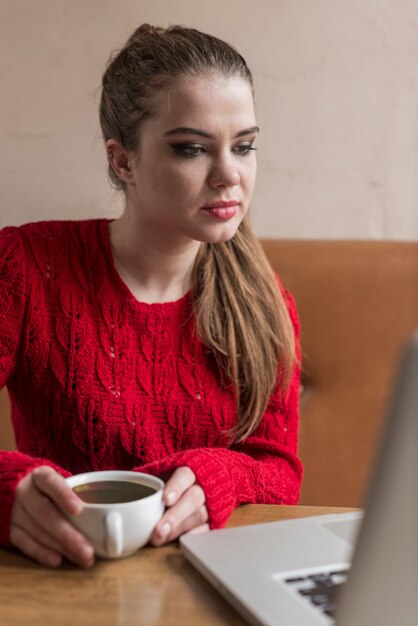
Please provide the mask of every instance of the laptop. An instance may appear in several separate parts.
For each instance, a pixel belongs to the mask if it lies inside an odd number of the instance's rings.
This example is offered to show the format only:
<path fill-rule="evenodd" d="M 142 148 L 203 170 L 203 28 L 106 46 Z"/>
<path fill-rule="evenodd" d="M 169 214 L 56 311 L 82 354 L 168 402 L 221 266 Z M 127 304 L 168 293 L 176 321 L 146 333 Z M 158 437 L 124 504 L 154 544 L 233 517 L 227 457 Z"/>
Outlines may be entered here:
<path fill-rule="evenodd" d="M 266 626 L 407 626 L 418 625 L 418 329 L 405 349 L 398 371 L 385 426 L 378 450 L 366 501 L 365 511 L 320 516 L 215 530 L 209 533 L 181 536 L 180 545 L 186 558 L 236 609 L 251 624 Z"/>

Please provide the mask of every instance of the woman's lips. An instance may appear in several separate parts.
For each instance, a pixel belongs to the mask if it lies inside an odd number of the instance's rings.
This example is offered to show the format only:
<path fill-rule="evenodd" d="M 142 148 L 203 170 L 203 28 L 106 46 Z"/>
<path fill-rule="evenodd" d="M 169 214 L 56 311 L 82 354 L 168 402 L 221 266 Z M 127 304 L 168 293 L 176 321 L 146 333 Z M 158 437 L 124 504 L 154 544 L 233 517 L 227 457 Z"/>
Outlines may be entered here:
<path fill-rule="evenodd" d="M 202 207 L 202 210 L 213 217 L 220 220 L 228 220 L 232 218 L 236 215 L 238 207 L 238 203 L 235 201 L 231 202 L 219 202 L 219 204 L 215 204 Z"/>

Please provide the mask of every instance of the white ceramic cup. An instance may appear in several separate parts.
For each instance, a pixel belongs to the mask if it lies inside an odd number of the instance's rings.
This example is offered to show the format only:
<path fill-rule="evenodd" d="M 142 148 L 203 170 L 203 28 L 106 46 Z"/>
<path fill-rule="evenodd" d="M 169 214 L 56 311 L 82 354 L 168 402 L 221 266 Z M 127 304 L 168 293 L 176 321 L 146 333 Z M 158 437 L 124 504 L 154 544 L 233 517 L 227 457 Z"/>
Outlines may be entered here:
<path fill-rule="evenodd" d="M 69 477 L 65 480 L 71 488 L 88 483 L 104 481 L 127 481 L 142 484 L 157 491 L 143 498 L 127 502 L 97 504 L 83 501 L 83 511 L 78 515 L 67 515 L 71 522 L 92 542 L 96 555 L 103 558 L 119 558 L 128 556 L 134 553 L 148 542 L 155 527 L 162 516 L 165 508 L 162 499 L 164 483 L 161 479 L 147 474 L 128 471 L 111 470 L 84 473 Z"/>

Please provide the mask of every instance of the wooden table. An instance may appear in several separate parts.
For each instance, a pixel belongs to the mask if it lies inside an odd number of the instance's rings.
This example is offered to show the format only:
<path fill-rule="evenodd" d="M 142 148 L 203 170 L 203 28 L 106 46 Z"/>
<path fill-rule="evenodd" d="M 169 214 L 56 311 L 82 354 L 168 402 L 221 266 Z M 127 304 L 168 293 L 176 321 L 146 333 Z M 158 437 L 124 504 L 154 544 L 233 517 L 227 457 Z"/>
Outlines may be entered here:
<path fill-rule="evenodd" d="M 160 548 L 146 547 L 127 559 L 111 561 L 98 561 L 90 570 L 81 570 L 69 564 L 57 570 L 48 569 L 33 562 L 22 555 L 0 549 L 0 626 L 202 626 L 223 625 L 244 626 L 245 622 L 194 569 L 185 559 L 176 543 Z M 349 509 L 314 507 L 291 507 L 268 505 L 245 505 L 233 513 L 228 525 L 235 526 L 327 513 L 345 512 Z"/>

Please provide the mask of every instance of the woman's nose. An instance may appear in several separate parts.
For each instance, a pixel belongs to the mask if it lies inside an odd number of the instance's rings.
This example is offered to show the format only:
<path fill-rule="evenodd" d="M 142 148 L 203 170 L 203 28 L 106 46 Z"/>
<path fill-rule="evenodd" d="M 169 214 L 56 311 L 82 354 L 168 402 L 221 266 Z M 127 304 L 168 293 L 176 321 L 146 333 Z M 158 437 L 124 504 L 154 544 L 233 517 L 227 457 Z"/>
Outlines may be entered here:
<path fill-rule="evenodd" d="M 237 186 L 240 182 L 240 175 L 235 165 L 228 160 L 219 161 L 214 165 L 209 175 L 209 185 L 214 188 L 225 187 L 232 187 Z"/>

